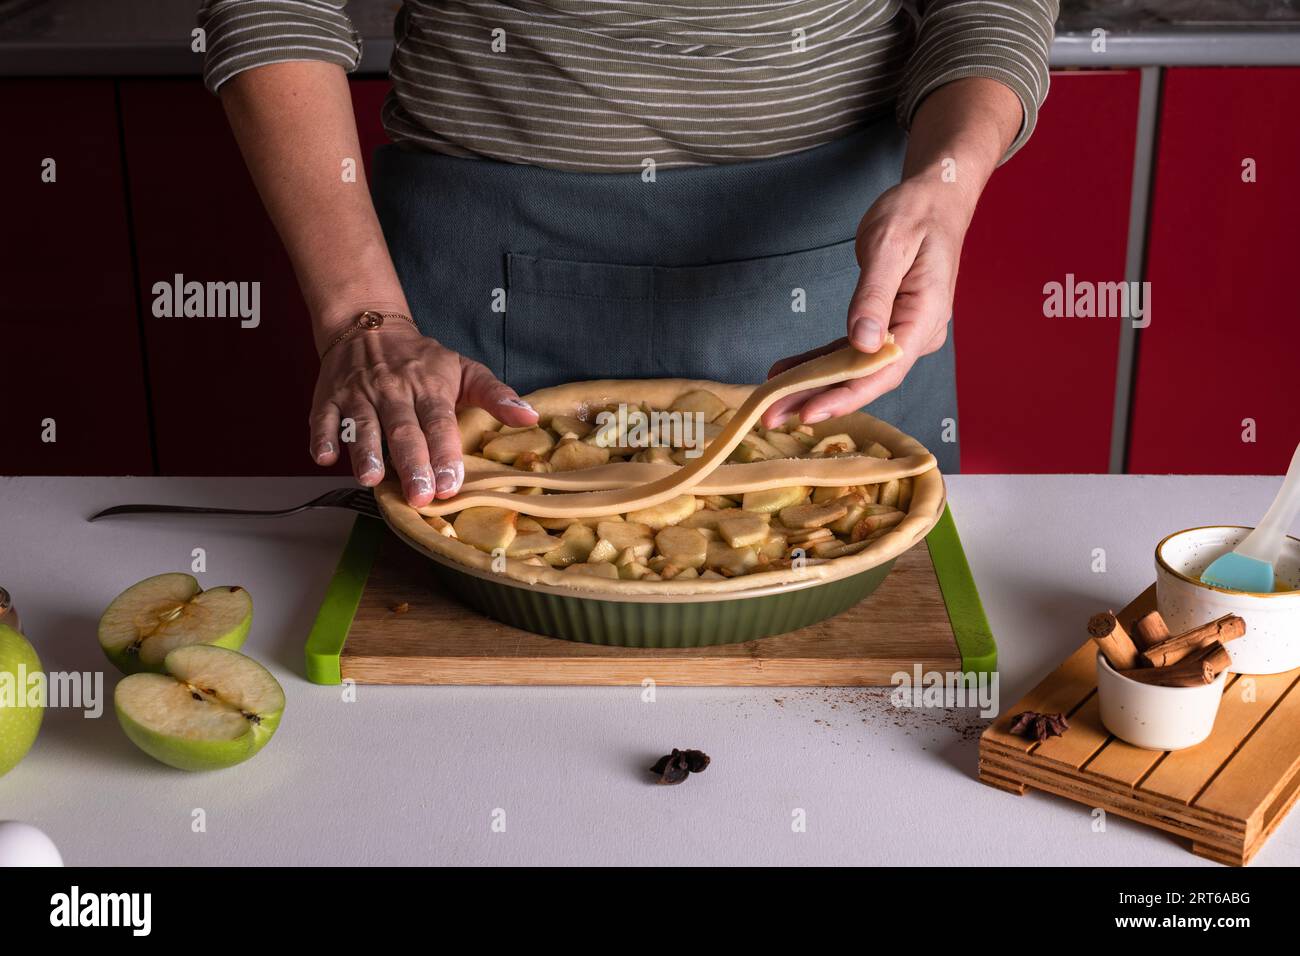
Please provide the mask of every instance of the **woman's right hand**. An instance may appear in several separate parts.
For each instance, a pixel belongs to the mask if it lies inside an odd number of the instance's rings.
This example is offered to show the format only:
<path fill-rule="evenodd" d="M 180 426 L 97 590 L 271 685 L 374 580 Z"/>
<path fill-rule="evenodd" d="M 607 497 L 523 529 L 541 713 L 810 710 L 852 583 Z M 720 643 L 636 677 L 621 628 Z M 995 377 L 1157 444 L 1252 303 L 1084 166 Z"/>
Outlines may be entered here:
<path fill-rule="evenodd" d="M 345 442 L 354 474 L 363 486 L 377 486 L 385 474 L 381 437 L 387 437 L 389 456 L 408 502 L 416 507 L 457 494 L 464 476 L 457 408 L 480 407 L 508 426 L 525 426 L 538 422 L 537 413 L 485 367 L 450 350 L 406 323 L 393 322 L 343 341 L 328 350 L 322 360 L 310 415 L 312 460 L 327 467 L 338 461 L 342 421 L 351 418 L 356 424 L 352 442 Z"/>

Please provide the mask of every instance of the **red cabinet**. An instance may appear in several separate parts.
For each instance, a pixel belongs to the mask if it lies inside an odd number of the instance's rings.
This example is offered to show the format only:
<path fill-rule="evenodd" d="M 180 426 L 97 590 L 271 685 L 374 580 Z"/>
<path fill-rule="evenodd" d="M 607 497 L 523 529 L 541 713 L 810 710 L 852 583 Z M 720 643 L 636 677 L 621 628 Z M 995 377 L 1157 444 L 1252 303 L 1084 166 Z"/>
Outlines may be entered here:
<path fill-rule="evenodd" d="M 1044 285 L 1050 282 L 1123 280 L 1140 78 L 1137 71 L 1053 73 L 1050 92 L 1030 142 L 994 175 L 982 198 L 964 246 L 954 308 L 962 469 L 969 472 L 1107 472 L 1121 319 L 1044 317 Z"/>
<path fill-rule="evenodd" d="M 1128 461 L 1133 472 L 1278 474 L 1285 470 L 1300 435 L 1297 346 L 1300 312 L 1295 286 L 1300 206 L 1300 123 L 1296 123 L 1296 103 L 1300 101 L 1300 69 L 1184 69 L 1166 71 L 1147 266 L 1153 301 L 1151 325 L 1139 334 L 1138 367 Z M 1255 442 L 1242 441 L 1247 419 L 1254 421 Z M 1255 182 L 1243 180 L 1246 161 L 1253 161 Z"/>
<path fill-rule="evenodd" d="M 316 473 L 308 455 L 308 411 L 318 365 L 306 313 L 291 266 L 243 163 L 220 104 L 194 80 L 123 82 L 122 114 L 138 254 L 141 297 L 160 471 L 164 475 L 268 475 Z M 243 328 L 239 317 L 205 318 L 155 314 L 155 283 L 174 284 L 178 274 L 184 282 L 258 284 L 260 323 Z M 365 154 L 382 138 L 377 107 L 387 83 L 362 81 L 355 86 Z"/>
<path fill-rule="evenodd" d="M 390 81 L 383 79 L 353 80 L 350 85 L 354 111 L 358 127 L 358 133 L 364 159 L 368 170 L 375 148 L 389 141 L 382 125 L 380 115 L 381 107 L 391 87 Z"/>
<path fill-rule="evenodd" d="M 4 253 L 0 258 L 0 320 L 3 326 L 4 367 L 1 405 L 0 474 L 74 475 L 153 474 L 148 409 L 142 365 L 113 81 L 36 79 L 0 81 L 0 111 L 9 134 L 0 153 L 0 182 L 5 190 Z M 43 441 L 44 421 L 53 420 L 53 442 Z M 41 179 L 46 160 L 53 160 L 53 182 Z"/>

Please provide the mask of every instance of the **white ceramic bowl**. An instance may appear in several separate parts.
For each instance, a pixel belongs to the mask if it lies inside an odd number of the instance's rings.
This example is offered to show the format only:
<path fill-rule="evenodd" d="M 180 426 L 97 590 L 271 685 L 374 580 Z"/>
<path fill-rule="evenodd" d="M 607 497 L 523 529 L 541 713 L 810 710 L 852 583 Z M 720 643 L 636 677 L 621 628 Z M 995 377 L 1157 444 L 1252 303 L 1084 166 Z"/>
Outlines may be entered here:
<path fill-rule="evenodd" d="M 1179 531 L 1164 538 L 1156 547 L 1157 607 L 1172 633 L 1176 634 L 1230 613 L 1239 615 L 1246 623 L 1246 635 L 1226 644 L 1233 660 L 1232 670 L 1239 673 L 1266 674 L 1286 672 L 1300 667 L 1300 589 L 1300 540 L 1289 536 L 1276 569 L 1277 578 L 1291 591 L 1260 593 L 1228 590 L 1201 583 L 1200 576 L 1214 559 L 1232 550 L 1251 529 L 1237 526 L 1212 526 Z"/>
<path fill-rule="evenodd" d="M 1201 742 L 1210 735 L 1221 700 L 1227 672 L 1220 673 L 1210 684 L 1192 687 L 1166 687 L 1141 683 L 1118 674 L 1102 654 L 1097 654 L 1097 687 L 1101 720 L 1107 729 L 1117 737 L 1138 747 L 1160 751 L 1185 749 Z"/>

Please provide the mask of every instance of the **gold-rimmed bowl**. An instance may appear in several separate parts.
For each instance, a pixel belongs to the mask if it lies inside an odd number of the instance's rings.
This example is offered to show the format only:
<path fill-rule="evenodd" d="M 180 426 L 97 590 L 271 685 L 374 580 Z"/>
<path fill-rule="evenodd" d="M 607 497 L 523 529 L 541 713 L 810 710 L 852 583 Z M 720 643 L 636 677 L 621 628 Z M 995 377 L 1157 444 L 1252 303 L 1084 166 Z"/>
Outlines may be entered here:
<path fill-rule="evenodd" d="M 1278 590 L 1271 592 L 1250 592 L 1230 590 L 1202 583 L 1200 576 L 1213 560 L 1234 549 L 1252 529 L 1244 526 L 1208 526 L 1182 530 L 1164 537 L 1155 548 L 1158 610 L 1172 632 L 1177 634 L 1230 613 L 1242 617 L 1246 624 L 1246 635 L 1227 644 L 1234 672 L 1252 674 L 1283 673 L 1300 667 L 1300 540 L 1288 536 L 1276 568 Z"/>

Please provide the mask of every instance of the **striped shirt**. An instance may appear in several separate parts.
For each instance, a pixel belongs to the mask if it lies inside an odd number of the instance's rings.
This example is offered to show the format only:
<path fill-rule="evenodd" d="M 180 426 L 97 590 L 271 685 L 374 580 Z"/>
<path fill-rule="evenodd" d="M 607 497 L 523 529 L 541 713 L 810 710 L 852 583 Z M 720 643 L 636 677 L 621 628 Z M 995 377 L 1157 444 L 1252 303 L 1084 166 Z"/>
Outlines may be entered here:
<path fill-rule="evenodd" d="M 592 172 L 640 172 L 650 159 L 660 168 L 739 162 L 797 152 L 834 141 L 893 109 L 905 127 L 926 95 L 943 84 L 964 77 L 992 77 L 1014 90 L 1023 105 L 1024 122 L 1008 156 L 1027 140 L 1048 87 L 1047 57 L 1059 0 L 933 0 L 921 3 L 919 17 L 897 0 L 553 0 L 406 0 L 397 18 L 391 72 L 393 88 L 383 108 L 383 123 L 392 141 L 445 154 Z M 286 60 L 321 60 L 354 70 L 360 61 L 360 38 L 344 11 L 345 0 L 204 0 L 199 19 L 207 34 L 205 82 L 212 91 L 243 70 Z"/>

